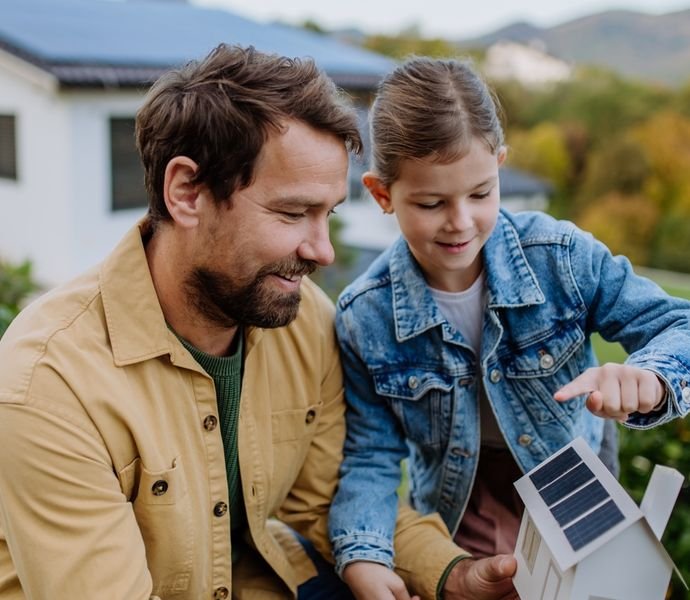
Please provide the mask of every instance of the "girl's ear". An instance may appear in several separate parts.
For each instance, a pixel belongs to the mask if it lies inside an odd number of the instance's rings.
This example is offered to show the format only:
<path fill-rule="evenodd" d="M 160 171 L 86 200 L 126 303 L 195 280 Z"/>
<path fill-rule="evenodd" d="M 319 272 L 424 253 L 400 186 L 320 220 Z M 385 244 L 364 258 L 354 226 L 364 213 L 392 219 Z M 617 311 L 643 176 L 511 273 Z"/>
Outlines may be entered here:
<path fill-rule="evenodd" d="M 498 164 L 499 168 L 502 165 L 507 157 L 508 148 L 504 145 L 499 148 L 497 156 Z"/>
<path fill-rule="evenodd" d="M 388 187 L 384 185 L 379 177 L 374 172 L 366 172 L 362 177 L 362 182 L 382 209 L 385 214 L 393 214 L 393 208 Z"/>
<path fill-rule="evenodd" d="M 175 223 L 185 228 L 197 226 L 199 219 L 199 212 L 201 208 L 201 186 L 193 181 L 198 168 L 197 164 L 189 158 L 184 156 L 176 156 L 170 160 L 166 167 L 164 181 L 164 198 L 167 209 Z"/>

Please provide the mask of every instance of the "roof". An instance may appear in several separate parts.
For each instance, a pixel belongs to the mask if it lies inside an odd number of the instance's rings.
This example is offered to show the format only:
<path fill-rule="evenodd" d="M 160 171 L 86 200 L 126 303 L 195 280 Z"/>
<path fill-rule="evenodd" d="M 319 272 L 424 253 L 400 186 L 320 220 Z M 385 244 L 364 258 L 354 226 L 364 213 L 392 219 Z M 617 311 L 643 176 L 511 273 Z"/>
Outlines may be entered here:
<path fill-rule="evenodd" d="M 579 437 L 518 480 L 515 486 L 542 538 L 547 544 L 555 560 L 563 573 L 603 546 L 622 531 L 641 520 L 647 523 L 643 513 L 583 439 Z M 652 533 L 649 538 L 670 564 L 674 566 L 665 550 Z"/>
<path fill-rule="evenodd" d="M 317 33 L 284 25 L 259 23 L 225 10 L 203 8 L 180 2 L 101 0 L 2 0 L 0 24 L 0 47 L 54 74 L 63 86 L 139 86 L 151 83 L 165 70 L 202 57 L 221 42 L 246 46 L 252 45 L 260 50 L 292 57 L 311 57 L 342 87 L 370 89 L 395 65 L 390 59 Z"/>
<path fill-rule="evenodd" d="M 502 165 L 499 171 L 499 175 L 502 199 L 512 196 L 528 196 L 542 194 L 547 196 L 551 194 L 553 190 L 551 184 L 527 173 L 505 165 Z"/>

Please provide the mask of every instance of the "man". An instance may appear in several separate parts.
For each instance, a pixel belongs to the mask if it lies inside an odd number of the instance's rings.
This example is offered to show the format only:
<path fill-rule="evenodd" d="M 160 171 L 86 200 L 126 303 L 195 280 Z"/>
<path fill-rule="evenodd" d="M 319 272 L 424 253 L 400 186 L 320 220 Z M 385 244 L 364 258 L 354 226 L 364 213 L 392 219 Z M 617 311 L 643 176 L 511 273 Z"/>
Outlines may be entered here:
<path fill-rule="evenodd" d="M 206 59 L 165 75 L 153 86 L 137 116 L 137 145 L 144 164 L 150 212 L 98 268 L 44 296 L 18 316 L 0 345 L 0 599 L 183 599 L 344 597 L 347 592 L 314 550 L 330 556 L 326 532 L 327 510 L 335 489 L 344 435 L 342 381 L 329 301 L 305 276 L 334 259 L 328 235 L 328 217 L 346 196 L 347 150 L 358 152 L 361 145 L 353 113 L 342 105 L 333 85 L 310 61 L 291 60 L 237 47 L 218 46 Z M 437 519 L 402 510 L 397 559 L 409 588 L 425 596 L 433 596 L 444 572 L 461 554 Z M 448 598 L 499 598 L 515 565 L 492 561 L 461 561 L 448 579 Z"/>

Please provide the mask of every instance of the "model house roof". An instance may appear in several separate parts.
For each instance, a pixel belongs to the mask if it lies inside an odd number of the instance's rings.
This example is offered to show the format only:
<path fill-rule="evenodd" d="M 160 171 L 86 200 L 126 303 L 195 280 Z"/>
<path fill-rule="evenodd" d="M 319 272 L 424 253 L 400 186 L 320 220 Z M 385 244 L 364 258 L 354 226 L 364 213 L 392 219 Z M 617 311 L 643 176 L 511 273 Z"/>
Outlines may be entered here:
<path fill-rule="evenodd" d="M 0 24 L 0 48 L 53 73 L 64 87 L 79 86 L 97 87 L 120 86 L 140 86 L 149 84 L 167 69 L 204 56 L 220 42 L 245 46 L 252 45 L 260 50 L 292 57 L 311 57 L 342 87 L 371 89 L 395 64 L 385 57 L 306 30 L 275 24 L 265 24 L 250 20 L 228 11 L 203 8 L 180 2 L 104 0 L 2 0 Z"/>
<path fill-rule="evenodd" d="M 644 514 L 581 437 L 575 440 L 517 481 L 515 485 L 541 536 L 548 545 L 560 569 L 564 572 L 597 550 L 622 531 L 642 518 L 649 527 Z M 653 532 L 650 539 L 672 565 L 673 563 Z"/>

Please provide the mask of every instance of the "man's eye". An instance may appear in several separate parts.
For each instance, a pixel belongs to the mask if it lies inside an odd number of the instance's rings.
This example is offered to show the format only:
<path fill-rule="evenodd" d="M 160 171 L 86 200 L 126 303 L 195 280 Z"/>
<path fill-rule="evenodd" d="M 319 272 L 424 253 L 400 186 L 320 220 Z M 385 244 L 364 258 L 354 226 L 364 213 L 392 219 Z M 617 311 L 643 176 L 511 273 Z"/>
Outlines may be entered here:
<path fill-rule="evenodd" d="M 305 213 L 303 213 L 299 212 L 299 213 L 283 211 L 281 214 L 286 217 L 290 219 L 296 220 L 301 218 L 305 216 Z"/>

